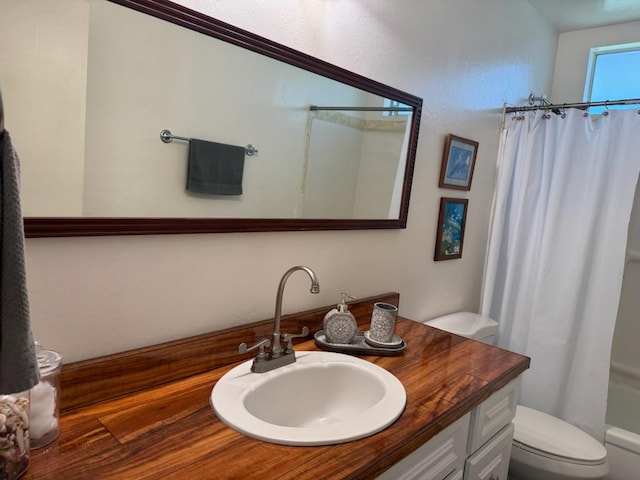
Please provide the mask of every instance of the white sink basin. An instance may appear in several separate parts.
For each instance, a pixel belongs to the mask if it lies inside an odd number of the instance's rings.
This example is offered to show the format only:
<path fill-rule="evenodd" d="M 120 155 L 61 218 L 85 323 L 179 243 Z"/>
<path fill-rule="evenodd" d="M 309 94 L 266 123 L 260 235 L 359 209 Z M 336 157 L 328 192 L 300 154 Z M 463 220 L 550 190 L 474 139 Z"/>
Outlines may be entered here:
<path fill-rule="evenodd" d="M 227 425 L 251 437 L 273 443 L 288 445 L 324 445 L 342 443 L 372 435 L 391 425 L 403 412 L 406 402 L 406 392 L 401 382 L 386 370 L 372 363 L 359 358 L 337 353 L 297 351 L 297 362 L 269 372 L 257 374 L 250 371 L 252 360 L 247 361 L 232 369 L 217 382 L 211 393 L 211 404 L 218 417 Z"/>

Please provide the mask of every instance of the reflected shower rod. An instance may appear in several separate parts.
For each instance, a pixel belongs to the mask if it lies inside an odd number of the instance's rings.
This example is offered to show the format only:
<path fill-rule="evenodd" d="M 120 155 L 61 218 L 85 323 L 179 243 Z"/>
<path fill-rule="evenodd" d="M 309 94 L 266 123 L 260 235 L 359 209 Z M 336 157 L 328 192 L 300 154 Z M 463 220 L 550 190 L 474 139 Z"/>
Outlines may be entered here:
<path fill-rule="evenodd" d="M 310 105 L 309 108 L 310 111 L 369 111 L 392 112 L 413 112 L 413 107 L 366 107 L 344 106 L 322 106 Z"/>

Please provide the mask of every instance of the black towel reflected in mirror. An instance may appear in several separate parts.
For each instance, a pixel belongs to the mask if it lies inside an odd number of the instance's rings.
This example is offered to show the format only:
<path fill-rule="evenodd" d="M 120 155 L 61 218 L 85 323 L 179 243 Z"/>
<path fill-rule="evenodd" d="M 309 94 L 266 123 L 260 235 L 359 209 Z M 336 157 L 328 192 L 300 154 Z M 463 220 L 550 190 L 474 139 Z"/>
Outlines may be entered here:
<path fill-rule="evenodd" d="M 195 139 L 190 139 L 187 180 L 187 190 L 194 193 L 222 195 L 242 195 L 242 182 L 245 152 L 245 147 L 229 145 Z"/>

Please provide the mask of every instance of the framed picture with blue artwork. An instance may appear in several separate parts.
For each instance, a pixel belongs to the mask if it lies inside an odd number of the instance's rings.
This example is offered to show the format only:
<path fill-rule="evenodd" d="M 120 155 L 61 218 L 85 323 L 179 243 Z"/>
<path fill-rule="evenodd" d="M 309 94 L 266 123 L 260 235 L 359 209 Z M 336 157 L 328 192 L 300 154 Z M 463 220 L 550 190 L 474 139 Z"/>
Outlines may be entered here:
<path fill-rule="evenodd" d="M 441 169 L 439 184 L 439 188 L 446 188 L 470 191 L 471 185 L 478 147 L 479 143 L 475 141 L 456 136 L 452 134 L 447 134 Z"/>
<path fill-rule="evenodd" d="M 465 227 L 468 205 L 468 199 L 456 198 L 447 198 L 443 197 L 440 202 L 440 206 L 434 260 L 437 261 L 461 258 L 462 254 Z"/>

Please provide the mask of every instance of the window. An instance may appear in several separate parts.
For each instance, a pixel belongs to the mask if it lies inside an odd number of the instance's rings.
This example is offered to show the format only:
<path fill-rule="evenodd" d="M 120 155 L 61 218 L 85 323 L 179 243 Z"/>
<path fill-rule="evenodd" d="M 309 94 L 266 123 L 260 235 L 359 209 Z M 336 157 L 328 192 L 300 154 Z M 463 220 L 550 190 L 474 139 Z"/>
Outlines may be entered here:
<path fill-rule="evenodd" d="M 634 43 L 591 48 L 583 100 L 586 102 L 640 98 L 640 42 Z M 591 113 L 601 113 L 607 107 L 591 107 Z M 610 109 L 617 108 L 638 108 L 634 105 L 609 106 Z"/>
<path fill-rule="evenodd" d="M 401 103 L 395 100 L 392 100 L 385 98 L 383 100 L 383 108 L 407 108 L 407 105 Z M 389 116 L 408 115 L 412 113 L 410 109 L 407 111 L 398 110 L 394 111 L 384 111 L 382 116 Z"/>

